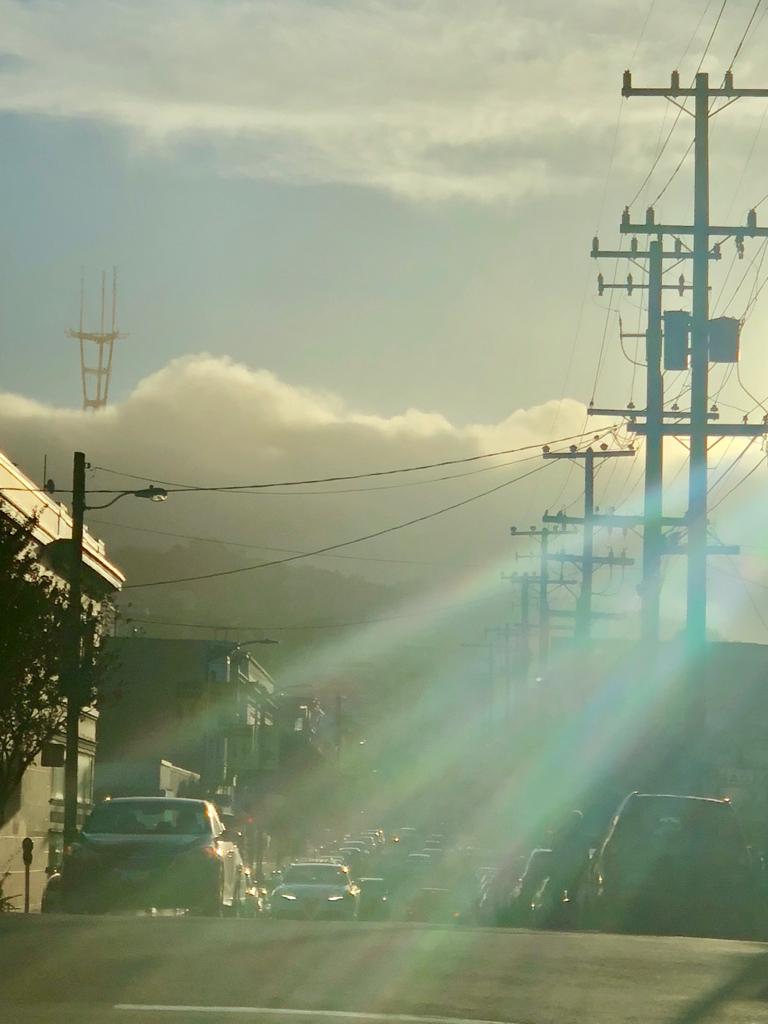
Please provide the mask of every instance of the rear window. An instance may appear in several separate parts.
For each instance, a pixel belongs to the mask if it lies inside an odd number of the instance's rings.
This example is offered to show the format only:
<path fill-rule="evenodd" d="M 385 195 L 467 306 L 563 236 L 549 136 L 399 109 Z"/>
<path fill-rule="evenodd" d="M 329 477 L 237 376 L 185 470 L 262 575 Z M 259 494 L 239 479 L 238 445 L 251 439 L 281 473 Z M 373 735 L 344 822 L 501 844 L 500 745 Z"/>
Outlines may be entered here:
<path fill-rule="evenodd" d="M 83 831 L 89 834 L 135 835 L 200 835 L 210 830 L 204 804 L 156 800 L 150 801 L 107 801 L 96 806 L 84 824 Z"/>
<path fill-rule="evenodd" d="M 617 821 L 610 845 L 616 850 L 629 854 L 642 851 L 667 854 L 677 853 L 690 858 L 703 858 L 727 856 L 742 859 L 746 854 L 744 841 L 732 807 L 728 804 L 692 799 L 657 796 L 641 796 L 629 801 Z"/>
<path fill-rule="evenodd" d="M 308 884 L 331 885 L 336 884 L 345 885 L 348 881 L 348 875 L 341 867 L 330 864 L 319 864 L 317 865 L 295 865 L 288 868 L 283 877 L 284 884 L 293 885 L 304 885 Z"/>

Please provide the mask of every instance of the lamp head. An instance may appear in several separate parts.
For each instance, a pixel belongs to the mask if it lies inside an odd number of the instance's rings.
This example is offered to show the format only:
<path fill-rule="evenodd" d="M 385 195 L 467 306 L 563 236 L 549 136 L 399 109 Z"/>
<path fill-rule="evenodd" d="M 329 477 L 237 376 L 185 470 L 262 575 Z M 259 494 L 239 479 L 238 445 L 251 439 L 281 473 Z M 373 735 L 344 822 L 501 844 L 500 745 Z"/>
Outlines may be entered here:
<path fill-rule="evenodd" d="M 134 496 L 151 500 L 157 502 L 164 501 L 168 496 L 167 491 L 163 488 L 150 485 L 147 488 L 141 489 L 134 492 Z"/>

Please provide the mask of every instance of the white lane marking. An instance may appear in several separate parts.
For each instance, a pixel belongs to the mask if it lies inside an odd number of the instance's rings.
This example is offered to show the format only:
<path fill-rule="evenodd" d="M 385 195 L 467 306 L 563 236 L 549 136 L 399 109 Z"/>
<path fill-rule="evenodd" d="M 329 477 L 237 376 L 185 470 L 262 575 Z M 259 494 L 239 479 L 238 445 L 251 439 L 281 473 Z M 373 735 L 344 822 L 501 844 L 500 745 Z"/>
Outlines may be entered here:
<path fill-rule="evenodd" d="M 342 1011 L 279 1008 L 271 1007 L 172 1005 L 153 1004 L 115 1004 L 114 1010 L 147 1011 L 165 1011 L 181 1013 L 229 1013 L 296 1016 L 309 1016 L 336 1019 L 361 1020 L 383 1022 L 401 1022 L 401 1024 L 509 1024 L 509 1022 L 491 1021 L 472 1018 L 464 1018 Z"/>

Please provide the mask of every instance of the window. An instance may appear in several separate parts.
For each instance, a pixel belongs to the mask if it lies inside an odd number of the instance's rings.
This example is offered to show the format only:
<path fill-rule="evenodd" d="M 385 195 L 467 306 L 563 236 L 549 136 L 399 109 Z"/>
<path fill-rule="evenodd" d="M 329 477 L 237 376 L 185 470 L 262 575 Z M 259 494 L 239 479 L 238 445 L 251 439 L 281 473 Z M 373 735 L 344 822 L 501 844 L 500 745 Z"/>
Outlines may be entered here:
<path fill-rule="evenodd" d="M 201 835 L 210 832 L 206 819 L 206 807 L 204 803 L 195 801 L 148 799 L 120 799 L 101 803 L 93 810 L 83 828 L 83 832 L 95 834 L 136 835 L 161 835 L 166 834 L 189 835 Z"/>
<path fill-rule="evenodd" d="M 91 804 L 93 800 L 94 755 L 87 753 L 78 753 L 78 782 L 77 786 L 78 802 L 82 804 Z"/>
<path fill-rule="evenodd" d="M 51 788 L 50 797 L 54 800 L 64 800 L 64 767 L 55 767 L 51 769 Z"/>

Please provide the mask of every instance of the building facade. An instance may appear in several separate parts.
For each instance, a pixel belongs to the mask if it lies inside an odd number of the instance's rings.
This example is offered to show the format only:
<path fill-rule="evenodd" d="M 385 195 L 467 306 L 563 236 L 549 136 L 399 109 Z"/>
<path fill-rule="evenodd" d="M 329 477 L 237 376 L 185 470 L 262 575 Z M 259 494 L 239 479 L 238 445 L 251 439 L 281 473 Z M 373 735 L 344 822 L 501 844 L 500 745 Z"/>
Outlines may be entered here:
<path fill-rule="evenodd" d="M 56 759 L 49 750 L 38 755 L 23 776 L 21 784 L 5 809 L 4 819 L 0 824 L 0 878 L 5 877 L 3 888 L 4 894 L 18 897 L 13 904 L 19 907 L 23 898 L 24 874 L 21 843 L 24 838 L 31 838 L 34 844 L 30 881 L 30 908 L 38 910 L 46 878 L 46 871 L 58 863 L 61 854 L 63 819 L 63 767 L 51 765 Z M 72 536 L 72 520 L 65 506 L 39 487 L 0 452 L 0 514 L 21 523 L 36 517 L 30 538 L 42 565 L 64 585 L 61 553 Z M 120 589 L 124 581 L 122 573 L 108 560 L 104 544 L 86 530 L 83 537 L 84 593 L 96 603 Z M 78 764 L 78 820 L 82 821 L 92 805 L 98 711 L 89 707 L 81 713 Z M 63 753 L 63 736 L 60 744 L 52 744 L 53 752 Z"/>
<path fill-rule="evenodd" d="M 273 724 L 273 679 L 247 650 L 235 643 L 202 640 L 166 639 L 133 636 L 108 640 L 115 665 L 104 689 L 98 728 L 99 749 L 96 767 L 96 791 L 98 796 L 144 793 L 155 788 L 148 781 L 163 760 L 198 776 L 199 781 L 185 790 L 213 799 L 224 813 L 234 809 L 238 777 L 258 763 L 260 742 L 262 762 L 268 747 L 267 735 Z"/>

